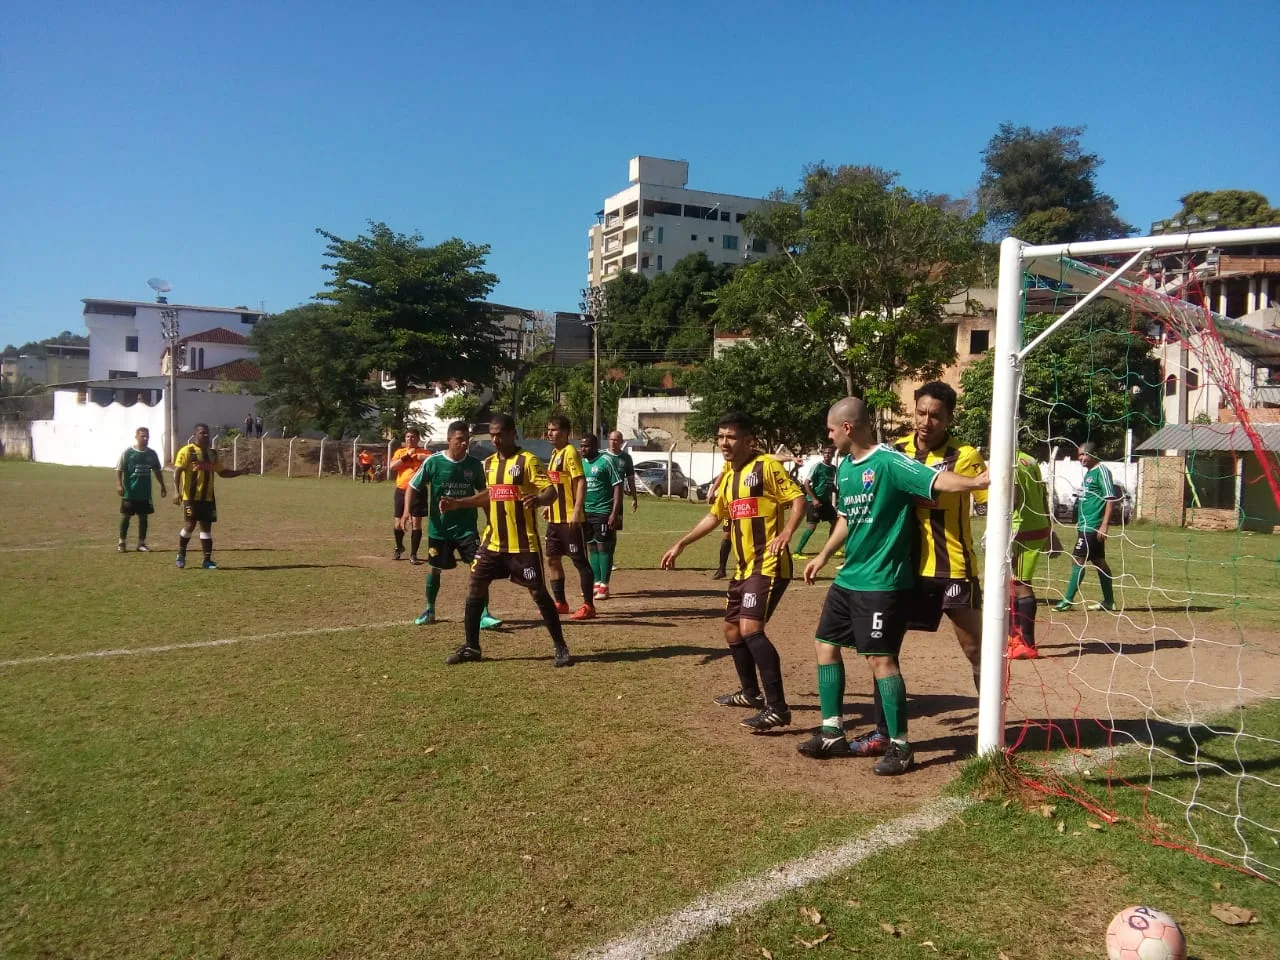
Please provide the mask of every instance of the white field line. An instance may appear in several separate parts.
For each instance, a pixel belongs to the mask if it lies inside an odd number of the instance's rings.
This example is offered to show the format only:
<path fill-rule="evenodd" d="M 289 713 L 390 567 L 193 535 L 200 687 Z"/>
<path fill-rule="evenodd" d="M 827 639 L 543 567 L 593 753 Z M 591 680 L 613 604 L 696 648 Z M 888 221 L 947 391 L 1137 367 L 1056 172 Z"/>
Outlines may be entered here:
<path fill-rule="evenodd" d="M 578 954 L 575 960 L 641 960 L 670 952 L 692 940 L 782 897 L 792 891 L 848 870 L 870 857 L 914 840 L 924 833 L 937 829 L 972 805 L 975 801 L 961 798 L 942 798 L 929 803 L 910 814 L 876 826 L 862 836 L 835 847 L 825 849 L 782 864 L 759 876 L 742 881 L 710 894 L 675 912 L 645 924 L 626 936 Z"/>
<path fill-rule="evenodd" d="M 199 641 L 130 648 L 106 649 L 63 654 L 51 654 L 0 661 L 0 668 L 7 668 L 44 663 L 52 663 L 114 657 L 148 655 L 185 650 L 229 646 L 239 644 L 325 635 L 360 630 L 378 630 L 406 626 L 412 621 L 401 621 L 384 622 L 313 628 Z"/>

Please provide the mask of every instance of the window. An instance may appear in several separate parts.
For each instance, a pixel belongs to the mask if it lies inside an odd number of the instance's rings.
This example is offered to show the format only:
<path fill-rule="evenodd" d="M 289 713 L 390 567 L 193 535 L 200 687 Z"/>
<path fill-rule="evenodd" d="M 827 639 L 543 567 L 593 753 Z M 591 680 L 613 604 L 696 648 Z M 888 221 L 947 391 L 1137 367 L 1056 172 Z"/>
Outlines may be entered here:
<path fill-rule="evenodd" d="M 691 241 L 697 241 L 698 239 L 698 235 L 696 234 L 691 234 Z"/>
<path fill-rule="evenodd" d="M 746 218 L 747 214 L 741 213 L 736 213 L 734 222 L 740 223 Z"/>
<path fill-rule="evenodd" d="M 1192 368 L 1187 371 L 1186 376 L 1186 389 L 1191 390 L 1199 389 L 1199 373 L 1198 369 Z"/>
<path fill-rule="evenodd" d="M 1174 375 L 1170 375 L 1165 379 L 1164 386 L 1164 392 L 1166 396 L 1174 396 L 1177 392 L 1177 377 Z"/>
<path fill-rule="evenodd" d="M 205 366 L 204 361 L 204 348 L 198 348 L 193 351 L 194 369 L 197 370 L 203 370 Z"/>
<path fill-rule="evenodd" d="M 136 371 L 119 370 L 111 369 L 108 372 L 108 379 L 117 379 L 136 378 L 138 375 Z"/>
<path fill-rule="evenodd" d="M 708 238 L 708 242 L 714 244 L 715 237 L 710 235 L 709 234 Z"/>
<path fill-rule="evenodd" d="M 657 229 L 657 240 L 656 242 L 660 244 L 663 243 L 663 227 L 659 226 Z"/>
<path fill-rule="evenodd" d="M 656 267 L 659 272 L 663 270 L 663 255 L 657 255 L 656 262 Z"/>
<path fill-rule="evenodd" d="M 729 211 L 720 211 L 720 221 L 725 222 L 729 222 L 731 215 Z"/>
<path fill-rule="evenodd" d="M 640 264 L 641 269 L 648 269 L 650 266 L 650 257 L 646 254 L 641 257 Z"/>
<path fill-rule="evenodd" d="M 125 336 L 125 351 L 137 353 L 139 350 L 139 340 L 138 336 Z"/>
<path fill-rule="evenodd" d="M 985 329 L 979 330 L 975 329 L 970 331 L 969 346 L 969 354 L 972 355 L 984 353 L 989 349 L 990 331 Z"/>
<path fill-rule="evenodd" d="M 737 250 L 739 246 L 738 242 L 739 238 L 735 235 L 726 235 L 728 234 L 722 236 L 722 241 L 723 249 L 728 250 Z"/>
<path fill-rule="evenodd" d="M 252 325 L 256 325 L 261 318 L 261 314 L 245 313 L 240 314 L 240 322 L 243 324 Z"/>
<path fill-rule="evenodd" d="M 767 241 L 761 238 L 753 238 L 751 242 L 751 251 L 755 253 L 767 253 L 768 246 Z"/>
<path fill-rule="evenodd" d="M 678 203 L 653 200 L 645 200 L 643 203 L 643 214 L 646 216 L 652 216 L 656 214 L 678 216 L 682 216 L 682 206 Z"/>

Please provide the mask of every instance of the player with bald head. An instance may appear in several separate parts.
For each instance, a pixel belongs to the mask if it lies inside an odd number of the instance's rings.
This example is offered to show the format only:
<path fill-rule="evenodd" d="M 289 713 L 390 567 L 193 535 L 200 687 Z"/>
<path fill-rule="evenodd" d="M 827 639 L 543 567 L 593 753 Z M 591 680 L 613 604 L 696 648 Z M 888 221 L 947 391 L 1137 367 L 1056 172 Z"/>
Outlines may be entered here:
<path fill-rule="evenodd" d="M 814 737 L 797 746 L 802 755 L 816 759 L 869 754 L 852 747 L 845 737 L 842 718 L 845 677 L 842 651 L 847 648 L 866 658 L 874 681 L 876 697 L 886 717 L 890 740 L 873 769 L 878 776 L 906 773 L 914 758 L 907 739 L 907 699 L 898 658 L 912 604 L 916 578 L 912 555 L 912 511 L 916 498 L 932 498 L 939 493 L 986 489 L 988 476 L 971 477 L 937 471 L 876 441 L 869 409 L 860 398 L 846 397 L 829 409 L 827 431 L 841 459 L 836 479 L 838 521 L 833 535 L 804 570 L 805 581 L 811 584 L 834 553 L 843 546 L 845 558 L 826 597 L 815 640 L 822 727 Z"/>

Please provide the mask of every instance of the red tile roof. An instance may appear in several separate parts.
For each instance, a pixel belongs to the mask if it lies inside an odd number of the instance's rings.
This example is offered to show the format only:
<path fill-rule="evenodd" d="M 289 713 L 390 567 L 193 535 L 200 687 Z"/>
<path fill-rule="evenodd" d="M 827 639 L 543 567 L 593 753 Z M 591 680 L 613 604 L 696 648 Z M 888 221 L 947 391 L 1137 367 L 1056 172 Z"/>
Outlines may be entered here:
<path fill-rule="evenodd" d="M 180 339 L 178 343 L 208 343 L 234 345 L 246 345 L 249 341 L 244 335 L 225 328 L 218 327 L 185 336 Z"/>
<path fill-rule="evenodd" d="M 218 380 L 224 379 L 235 382 L 252 382 L 261 379 L 261 371 L 257 364 L 249 360 L 241 358 L 229 362 L 195 371 L 182 371 L 177 374 L 179 379 Z"/>

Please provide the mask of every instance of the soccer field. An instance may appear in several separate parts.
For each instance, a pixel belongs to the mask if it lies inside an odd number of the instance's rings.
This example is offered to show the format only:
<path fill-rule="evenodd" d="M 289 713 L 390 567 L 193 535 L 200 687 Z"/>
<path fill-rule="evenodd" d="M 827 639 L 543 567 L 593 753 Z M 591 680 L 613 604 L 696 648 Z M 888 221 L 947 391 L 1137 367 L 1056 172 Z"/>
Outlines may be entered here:
<path fill-rule="evenodd" d="M 709 580 L 718 538 L 694 545 L 674 573 L 655 570 L 661 552 L 703 512 L 698 505 L 644 501 L 620 539 L 613 594 L 596 622 L 565 625 L 577 666 L 553 671 L 550 642 L 525 591 L 496 584 L 491 605 L 508 629 L 484 636 L 487 662 L 448 669 L 441 660 L 460 640 L 465 570 L 446 573 L 438 608 L 444 622 L 416 628 L 426 568 L 390 561 L 390 486 L 252 477 L 218 481 L 217 571 L 173 569 L 179 509 L 158 503 L 147 555 L 114 553 L 117 503 L 110 471 L 0 462 L 0 685 L 0 955 L 7 957 L 570 957 L 716 890 L 915 810 L 947 790 L 972 749 L 977 708 L 967 668 L 946 626 L 935 636 L 910 634 L 904 655 L 919 768 L 896 780 L 871 777 L 868 762 L 816 764 L 798 758 L 794 745 L 818 719 L 811 641 L 824 589 L 793 583 L 770 629 L 782 653 L 796 726 L 754 738 L 709 699 L 734 686 L 719 629 L 723 585 Z M 1196 956 L 1270 958 L 1280 937 L 1278 888 L 1139 841 L 1120 827 L 1087 829 L 1083 812 L 1044 817 L 1017 804 L 977 803 L 919 842 L 883 854 L 682 949 L 687 957 L 787 956 L 812 955 L 1007 957 L 1098 956 L 1107 919 L 1127 903 L 1150 899 L 1182 920 Z M 1154 614 L 1178 631 L 1221 629 L 1256 638 L 1264 677 L 1280 596 L 1272 538 L 1255 538 L 1257 556 L 1241 559 L 1237 537 L 1168 531 L 1155 551 L 1134 545 L 1161 584 L 1181 583 L 1187 597 Z M 1210 901 L 1257 908 L 1261 923 L 1230 928 L 1207 916 Z M 858 671 L 850 670 L 849 714 L 862 724 L 870 707 Z M 1045 636 L 1046 650 L 1071 648 L 1070 615 Z M 1137 577 L 1124 597 L 1158 609 Z M 1260 720 L 1280 737 L 1280 714 L 1269 705 Z M 1187 575 L 1187 556 L 1221 571 Z M 1010 926 L 1011 916 L 1034 917 L 1034 930 Z"/>

